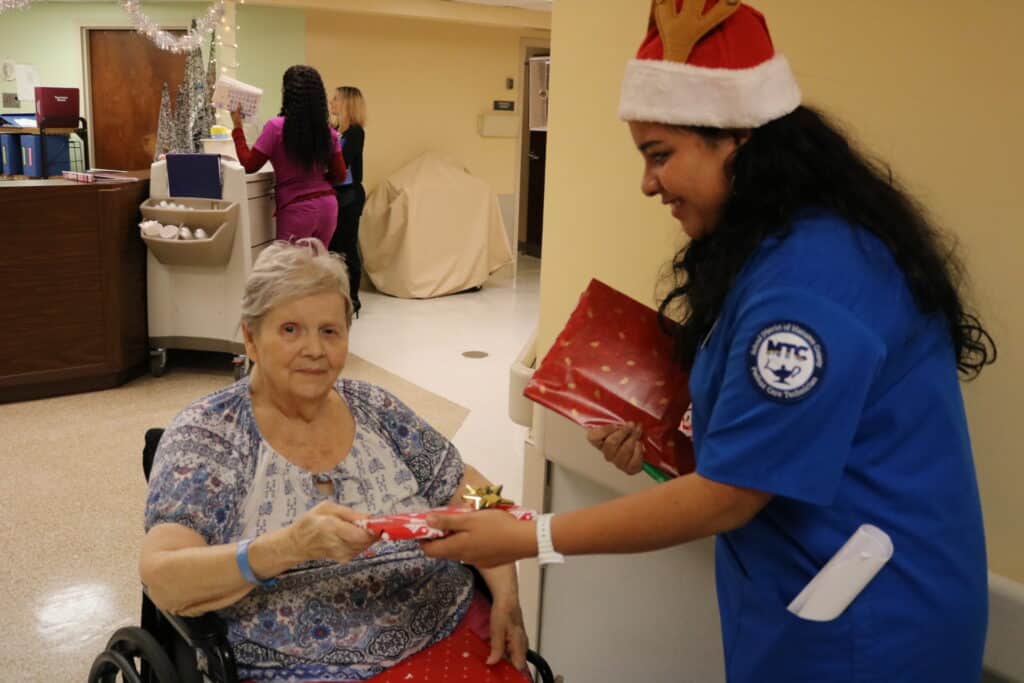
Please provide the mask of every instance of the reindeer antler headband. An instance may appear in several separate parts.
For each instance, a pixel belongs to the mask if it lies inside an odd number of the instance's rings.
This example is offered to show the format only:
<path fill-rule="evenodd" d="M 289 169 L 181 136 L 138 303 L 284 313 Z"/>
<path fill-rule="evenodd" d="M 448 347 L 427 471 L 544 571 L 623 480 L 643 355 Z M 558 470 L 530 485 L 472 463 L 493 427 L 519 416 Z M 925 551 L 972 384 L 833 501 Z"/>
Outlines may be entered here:
<path fill-rule="evenodd" d="M 652 0 L 648 34 L 637 56 L 627 67 L 620 104 L 620 116 L 625 120 L 729 128 L 755 128 L 791 112 L 802 102 L 799 87 L 786 59 L 775 52 L 763 15 L 739 0 L 718 0 L 705 12 L 706 0 Z"/>

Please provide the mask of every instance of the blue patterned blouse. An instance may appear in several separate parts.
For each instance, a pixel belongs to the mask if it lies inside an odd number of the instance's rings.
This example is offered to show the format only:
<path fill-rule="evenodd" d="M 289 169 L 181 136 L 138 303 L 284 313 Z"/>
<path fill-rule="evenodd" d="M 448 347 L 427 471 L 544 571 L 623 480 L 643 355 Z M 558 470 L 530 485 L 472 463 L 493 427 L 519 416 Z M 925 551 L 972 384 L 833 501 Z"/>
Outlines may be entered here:
<path fill-rule="evenodd" d="M 369 678 L 449 635 L 471 604 L 473 580 L 469 570 L 458 563 L 427 558 L 414 541 L 379 542 L 349 563 L 309 562 L 279 577 L 276 587 L 256 589 L 241 601 L 219 612 L 229 625 L 229 636 L 239 661 L 241 678 L 262 681 L 357 681 Z M 176 523 L 197 531 L 210 545 L 227 544 L 285 527 L 327 497 L 316 488 L 313 474 L 290 463 L 263 439 L 254 420 L 248 378 L 237 383 L 190 405 L 176 417 L 162 438 L 151 475 L 145 522 L 146 530 L 163 523 Z M 335 385 L 356 419 L 356 433 L 351 452 L 330 472 L 335 502 L 372 515 L 413 511 L 446 504 L 453 497 L 464 470 L 457 448 L 391 394 L 365 382 L 341 380 Z"/>

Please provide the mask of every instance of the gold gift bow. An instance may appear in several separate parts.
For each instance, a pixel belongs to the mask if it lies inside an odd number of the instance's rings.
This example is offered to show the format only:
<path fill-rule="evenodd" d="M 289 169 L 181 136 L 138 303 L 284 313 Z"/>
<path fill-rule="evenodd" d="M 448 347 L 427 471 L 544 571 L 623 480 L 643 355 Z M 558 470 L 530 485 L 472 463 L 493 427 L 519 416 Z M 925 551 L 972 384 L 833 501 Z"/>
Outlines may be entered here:
<path fill-rule="evenodd" d="M 467 484 L 466 488 L 470 493 L 462 496 L 462 498 L 467 501 L 472 502 L 475 510 L 481 510 L 512 506 L 514 502 L 503 497 L 502 492 L 503 485 L 489 485 L 477 488 Z"/>

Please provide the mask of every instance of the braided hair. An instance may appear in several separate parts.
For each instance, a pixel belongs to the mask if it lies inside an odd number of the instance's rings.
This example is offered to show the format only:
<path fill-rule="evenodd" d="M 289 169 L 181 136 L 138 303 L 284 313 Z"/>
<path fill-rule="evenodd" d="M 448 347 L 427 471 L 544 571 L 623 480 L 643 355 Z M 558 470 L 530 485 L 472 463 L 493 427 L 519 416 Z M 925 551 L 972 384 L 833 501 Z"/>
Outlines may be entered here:
<path fill-rule="evenodd" d="M 283 140 L 285 151 L 290 158 L 309 170 L 319 162 L 326 168 L 333 153 L 326 94 L 320 74 L 312 66 L 296 65 L 287 69 L 283 77 L 281 117 L 284 117 Z"/>

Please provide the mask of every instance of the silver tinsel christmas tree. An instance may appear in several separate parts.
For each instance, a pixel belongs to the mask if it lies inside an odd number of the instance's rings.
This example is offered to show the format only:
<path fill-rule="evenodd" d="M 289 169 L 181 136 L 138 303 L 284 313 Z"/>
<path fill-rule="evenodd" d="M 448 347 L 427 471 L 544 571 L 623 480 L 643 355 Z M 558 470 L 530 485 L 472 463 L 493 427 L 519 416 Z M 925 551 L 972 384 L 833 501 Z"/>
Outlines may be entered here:
<path fill-rule="evenodd" d="M 158 127 L 154 152 L 154 160 L 158 159 L 160 155 L 173 150 L 175 146 L 175 129 L 168 84 L 164 81 L 162 91 L 158 122 Z"/>
<path fill-rule="evenodd" d="M 155 150 L 155 157 L 167 152 L 194 153 L 202 150 L 201 138 L 209 136 L 211 127 L 216 123 L 216 111 L 212 104 L 213 85 L 216 78 L 216 65 L 214 55 L 215 38 L 211 38 L 209 65 L 204 69 L 202 52 L 199 47 L 186 55 L 184 78 L 178 87 L 172 113 L 168 84 L 164 82 Z"/>
<path fill-rule="evenodd" d="M 188 108 L 190 151 L 195 152 L 201 148 L 200 138 L 209 135 L 206 119 L 207 98 L 205 94 L 206 88 L 206 77 L 204 71 L 201 48 L 197 48 L 187 54 L 185 68 L 185 83 L 188 87 Z"/>
<path fill-rule="evenodd" d="M 175 138 L 174 151 L 180 153 L 187 153 L 192 152 L 192 130 L 189 106 L 189 93 L 190 89 L 187 82 L 183 81 L 179 86 L 177 92 L 174 111 L 175 131 Z"/>
<path fill-rule="evenodd" d="M 216 124 L 216 109 L 212 103 L 212 99 L 217 77 L 216 44 L 216 30 L 211 35 L 208 56 L 208 60 L 206 76 L 207 120 L 208 124 L 205 131 L 208 135 L 209 128 Z"/>

